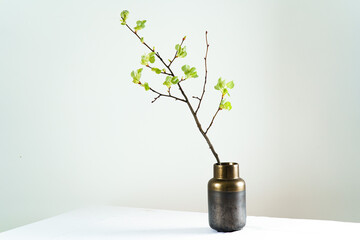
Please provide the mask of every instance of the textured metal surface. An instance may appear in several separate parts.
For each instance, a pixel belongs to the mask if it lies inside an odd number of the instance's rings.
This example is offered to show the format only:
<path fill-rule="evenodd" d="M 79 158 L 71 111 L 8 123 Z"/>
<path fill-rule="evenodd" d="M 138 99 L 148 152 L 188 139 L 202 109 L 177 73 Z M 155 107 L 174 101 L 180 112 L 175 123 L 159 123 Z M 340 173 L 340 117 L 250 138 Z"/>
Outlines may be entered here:
<path fill-rule="evenodd" d="M 214 178 L 219 179 L 224 179 L 228 180 L 231 179 L 235 179 L 239 177 L 239 167 L 238 163 L 232 162 L 223 162 L 219 164 L 219 163 L 214 164 L 214 169 L 213 167 L 214 173 Z"/>
<path fill-rule="evenodd" d="M 236 231 L 241 229 L 245 226 L 246 222 L 246 191 L 234 192 L 225 192 L 208 190 L 208 201 L 209 223 L 210 227 L 218 231 L 223 232 L 227 232 Z"/>
<path fill-rule="evenodd" d="M 239 166 L 237 163 L 227 162 L 223 162 L 225 163 L 218 164 L 214 164 L 214 178 L 211 179 L 208 184 L 208 190 L 233 192 L 244 191 L 245 189 L 245 184 L 244 180 L 239 177 Z"/>
<path fill-rule="evenodd" d="M 245 189 L 245 184 L 244 180 L 240 178 L 236 179 L 227 180 L 219 179 L 212 178 L 209 182 L 208 185 L 208 189 L 211 190 L 216 191 L 235 192 L 244 191 Z"/>
<path fill-rule="evenodd" d="M 239 177 L 239 167 L 238 163 L 226 162 L 219 164 L 214 164 L 214 177 L 208 183 L 208 204 L 209 224 L 211 228 L 221 232 L 228 232 L 240 230 L 246 225 L 246 197 L 245 184 L 244 180 Z"/>

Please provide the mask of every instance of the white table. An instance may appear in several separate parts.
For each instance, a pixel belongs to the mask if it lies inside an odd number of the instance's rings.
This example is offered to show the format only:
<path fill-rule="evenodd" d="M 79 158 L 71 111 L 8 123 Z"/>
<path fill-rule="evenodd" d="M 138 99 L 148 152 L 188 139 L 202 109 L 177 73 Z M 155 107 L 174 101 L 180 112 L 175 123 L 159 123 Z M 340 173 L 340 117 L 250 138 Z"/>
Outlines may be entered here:
<path fill-rule="evenodd" d="M 120 240 L 134 240 L 132 239 L 145 240 L 150 239 L 163 240 L 181 239 L 183 240 L 194 239 L 198 240 L 214 239 L 218 240 L 225 239 L 250 240 L 251 239 L 277 240 L 282 239 L 290 240 L 297 239 L 307 240 L 312 239 L 320 240 L 331 239 L 339 239 L 343 240 L 348 239 L 360 240 L 360 223 L 350 223 L 330 221 L 291 219 L 280 218 L 256 217 L 251 216 L 247 218 L 247 225 L 240 231 L 229 233 L 219 233 L 209 228 L 206 213 L 172 211 L 104 206 L 98 207 L 90 207 L 77 210 L 7 231 L 0 234 L 0 240 L 71 240 L 94 240 L 92 239 L 103 240 L 113 239 Z"/>

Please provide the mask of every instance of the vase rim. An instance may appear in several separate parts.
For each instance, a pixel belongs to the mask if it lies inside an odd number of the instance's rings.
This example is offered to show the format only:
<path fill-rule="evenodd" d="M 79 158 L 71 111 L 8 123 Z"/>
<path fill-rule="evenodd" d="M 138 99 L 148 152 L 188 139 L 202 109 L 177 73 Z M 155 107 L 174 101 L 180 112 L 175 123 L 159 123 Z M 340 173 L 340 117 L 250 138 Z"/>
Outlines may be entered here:
<path fill-rule="evenodd" d="M 225 166 L 238 165 L 238 163 L 236 162 L 223 162 L 219 163 L 215 163 L 214 165 L 221 166 Z"/>
<path fill-rule="evenodd" d="M 239 177 L 239 164 L 235 162 L 223 162 L 219 164 L 219 163 L 214 164 L 214 178 L 219 179 L 238 179 Z"/>

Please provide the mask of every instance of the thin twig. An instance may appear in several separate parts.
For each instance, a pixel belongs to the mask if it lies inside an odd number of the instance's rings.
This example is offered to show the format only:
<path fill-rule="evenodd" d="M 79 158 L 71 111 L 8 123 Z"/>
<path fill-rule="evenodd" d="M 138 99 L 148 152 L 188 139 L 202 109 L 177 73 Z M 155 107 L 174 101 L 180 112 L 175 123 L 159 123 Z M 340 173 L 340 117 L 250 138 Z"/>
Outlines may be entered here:
<path fill-rule="evenodd" d="M 192 96 L 192 98 L 197 99 L 200 101 L 202 99 L 198 98 L 200 97 Z"/>
<path fill-rule="evenodd" d="M 214 121 L 215 118 L 220 110 L 221 110 L 220 105 L 223 99 L 224 95 L 222 95 L 221 98 L 219 106 L 217 110 L 212 119 L 212 120 L 209 125 L 206 131 L 205 132 L 206 135 L 212 125 Z"/>
<path fill-rule="evenodd" d="M 148 89 L 157 94 L 158 94 L 158 97 L 155 98 L 153 102 L 152 100 L 152 103 L 158 99 L 160 97 L 167 97 L 172 98 L 179 101 L 186 102 L 185 100 L 174 96 L 170 94 L 163 94 L 157 91 L 152 88 Z"/>
<path fill-rule="evenodd" d="M 154 103 L 157 99 L 161 97 L 161 95 L 158 95 L 158 96 L 154 98 L 154 100 L 150 103 Z"/>
<path fill-rule="evenodd" d="M 155 55 L 159 58 L 159 59 L 167 68 L 170 72 L 171 74 L 171 76 L 175 76 L 173 72 L 169 66 L 167 66 L 163 59 L 161 57 L 159 53 L 157 51 Z"/>
<path fill-rule="evenodd" d="M 167 75 L 172 76 L 170 73 L 164 72 L 163 71 L 159 74 L 163 74 Z"/>
<path fill-rule="evenodd" d="M 126 25 L 130 31 L 134 33 L 139 39 L 141 41 L 141 37 L 136 33 L 138 32 L 135 32 L 127 23 Z M 150 51 L 154 52 L 154 50 L 149 47 L 145 42 L 142 42 Z"/>
<path fill-rule="evenodd" d="M 205 132 L 206 135 L 208 131 L 212 125 L 217 114 L 220 110 L 220 109 L 219 107 L 212 119 L 211 123 L 210 124 Z"/>
<path fill-rule="evenodd" d="M 205 64 L 205 78 L 203 88 L 202 94 L 199 100 L 199 101 L 196 111 L 195 109 L 195 113 L 196 115 L 198 111 L 202 102 L 203 96 L 204 98 L 206 84 L 207 82 L 207 58 L 208 50 L 209 46 L 207 38 L 207 31 L 205 32 L 206 44 L 206 53 L 204 58 Z"/>

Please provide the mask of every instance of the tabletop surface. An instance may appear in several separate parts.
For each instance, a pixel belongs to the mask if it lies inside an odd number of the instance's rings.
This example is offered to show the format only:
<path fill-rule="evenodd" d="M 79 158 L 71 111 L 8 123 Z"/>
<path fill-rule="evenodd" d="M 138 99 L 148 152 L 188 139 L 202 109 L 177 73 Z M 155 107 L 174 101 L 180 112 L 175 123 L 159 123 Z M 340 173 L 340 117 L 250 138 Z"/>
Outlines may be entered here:
<path fill-rule="evenodd" d="M 189 212 L 133 208 L 109 206 L 95 206 L 76 210 L 1 233 L 0 234 L 0 240 L 16 240 L 20 239 L 33 240 L 41 240 L 45 239 L 50 240 L 90 240 L 99 239 L 103 240 L 114 239 L 119 240 L 123 239 L 130 240 L 136 239 L 143 240 L 151 239 L 162 240 L 181 239 L 185 240 L 190 239 L 214 239 L 218 240 L 225 239 L 239 239 L 243 240 L 258 239 L 275 240 L 284 239 L 290 240 L 295 239 L 315 239 L 319 240 L 324 239 L 360 239 L 360 223 L 351 223 L 331 221 L 294 219 L 262 217 L 257 217 L 249 216 L 245 227 L 240 231 L 228 233 L 220 233 L 213 230 L 208 226 L 207 213 Z"/>

